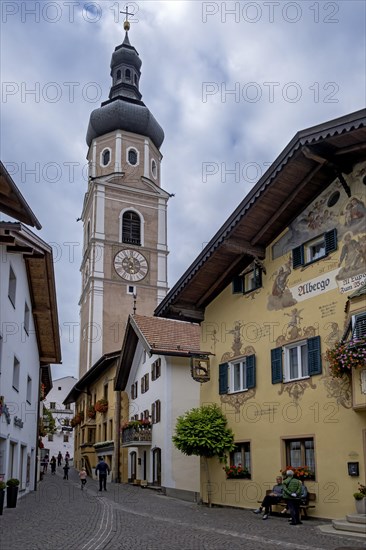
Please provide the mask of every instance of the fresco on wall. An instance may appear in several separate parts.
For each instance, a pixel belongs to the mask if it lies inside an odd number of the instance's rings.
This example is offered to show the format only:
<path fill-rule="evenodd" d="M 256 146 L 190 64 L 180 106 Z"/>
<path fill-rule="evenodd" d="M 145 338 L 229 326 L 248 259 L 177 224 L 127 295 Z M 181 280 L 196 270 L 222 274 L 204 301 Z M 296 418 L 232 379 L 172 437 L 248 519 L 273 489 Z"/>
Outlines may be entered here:
<path fill-rule="evenodd" d="M 272 246 L 272 255 L 274 260 L 290 252 L 288 260 L 271 276 L 274 280 L 271 294 L 268 299 L 268 310 L 277 310 L 290 307 L 304 300 L 337 288 L 341 294 L 352 292 L 364 284 L 366 279 L 366 161 L 356 167 L 351 175 L 345 176 L 352 195 L 348 197 L 338 178 L 290 224 L 287 232 Z M 318 262 L 311 262 L 292 271 L 292 249 L 316 238 L 333 229 L 337 229 L 338 251 L 338 257 L 331 255 Z"/>
<path fill-rule="evenodd" d="M 366 215 L 366 187 L 364 181 L 366 174 L 366 161 L 356 167 L 352 174 L 344 176 L 353 193 L 349 198 L 338 179 L 337 179 L 289 225 L 288 231 L 272 246 L 272 257 L 275 259 L 289 252 L 294 248 L 311 239 L 334 228 L 337 228 L 338 241 L 342 240 L 348 231 L 353 237 L 361 233 L 365 233 Z"/>

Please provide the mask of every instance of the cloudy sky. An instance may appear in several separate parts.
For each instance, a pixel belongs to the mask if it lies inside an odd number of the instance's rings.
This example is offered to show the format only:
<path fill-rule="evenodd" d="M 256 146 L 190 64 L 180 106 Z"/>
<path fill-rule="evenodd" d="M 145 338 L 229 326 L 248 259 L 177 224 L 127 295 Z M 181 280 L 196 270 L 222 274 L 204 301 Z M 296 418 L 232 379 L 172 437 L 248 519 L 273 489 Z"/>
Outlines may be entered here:
<path fill-rule="evenodd" d="M 129 38 L 143 59 L 140 87 L 144 101 L 164 129 L 162 187 L 175 195 L 169 202 L 168 220 L 169 262 L 169 286 L 173 285 L 297 131 L 365 107 L 365 1 L 307 1 L 207 2 L 170 0 L 165 2 L 145 1 L 128 3 L 129 11 L 134 13 Z M 63 366 L 53 366 L 54 378 L 78 373 L 78 305 L 81 283 L 79 270 L 82 244 L 82 224 L 76 221 L 80 215 L 87 182 L 85 137 L 90 113 L 108 98 L 110 83 L 109 65 L 113 49 L 124 40 L 123 17 L 120 13 L 127 3 L 115 1 L 3 1 L 1 5 L 1 69 L 2 85 L 1 108 L 1 159 L 43 226 L 39 236 L 52 244 L 54 252 L 60 326 L 62 333 Z"/>

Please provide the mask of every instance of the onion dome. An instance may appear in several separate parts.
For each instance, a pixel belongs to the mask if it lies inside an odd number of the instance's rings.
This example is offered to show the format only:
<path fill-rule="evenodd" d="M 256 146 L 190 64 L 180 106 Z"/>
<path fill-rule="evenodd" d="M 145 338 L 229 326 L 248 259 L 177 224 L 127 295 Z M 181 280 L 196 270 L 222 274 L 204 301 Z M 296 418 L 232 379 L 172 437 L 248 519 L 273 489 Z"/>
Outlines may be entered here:
<path fill-rule="evenodd" d="M 91 113 L 86 139 L 89 147 L 93 139 L 110 132 L 117 130 L 124 130 L 149 137 L 157 148 L 159 149 L 164 139 L 164 134 L 163 130 L 149 110 L 141 100 L 142 95 L 139 90 L 140 72 L 142 62 L 136 49 L 130 44 L 128 36 L 129 23 L 125 22 L 126 33 L 123 43 L 115 48 L 111 61 L 111 69 L 112 85 L 109 95 L 109 100 L 102 103 L 100 107 Z"/>

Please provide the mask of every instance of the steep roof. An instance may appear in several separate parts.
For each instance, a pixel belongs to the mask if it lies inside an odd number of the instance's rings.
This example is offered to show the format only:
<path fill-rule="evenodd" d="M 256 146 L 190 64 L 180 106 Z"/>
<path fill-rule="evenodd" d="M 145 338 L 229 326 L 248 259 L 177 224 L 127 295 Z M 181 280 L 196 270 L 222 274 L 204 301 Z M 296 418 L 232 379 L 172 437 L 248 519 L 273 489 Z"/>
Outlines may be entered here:
<path fill-rule="evenodd" d="M 146 352 L 150 354 L 171 356 L 190 357 L 199 354 L 208 354 L 200 351 L 200 328 L 198 324 L 187 322 L 154 317 L 149 317 L 137 315 L 130 315 L 128 319 L 124 340 L 121 351 L 117 372 L 115 390 L 124 390 L 127 382 L 138 341 L 140 340 Z"/>
<path fill-rule="evenodd" d="M 28 225 L 40 229 L 42 226 L 26 201 L 10 175 L 1 161 L 0 162 L 0 211 L 1 211 L 15 219 Z"/>
<path fill-rule="evenodd" d="M 158 306 L 155 311 L 155 316 L 199 322 L 203 321 L 205 308 L 232 281 L 234 276 L 244 269 L 255 259 L 264 260 L 266 247 L 277 238 L 295 217 L 338 177 L 344 187 L 344 192 L 348 194 L 347 185 L 343 174 L 350 174 L 356 163 L 366 159 L 366 109 L 345 116 L 299 132 L 295 136 L 215 235 Z"/>
<path fill-rule="evenodd" d="M 53 256 L 51 247 L 21 223 L 17 222 L 0 222 L 0 244 L 4 245 L 8 254 L 22 254 L 26 268 L 32 305 L 32 313 L 34 321 L 41 365 L 46 365 L 50 363 L 61 363 L 60 333 L 59 328 L 55 281 Z"/>

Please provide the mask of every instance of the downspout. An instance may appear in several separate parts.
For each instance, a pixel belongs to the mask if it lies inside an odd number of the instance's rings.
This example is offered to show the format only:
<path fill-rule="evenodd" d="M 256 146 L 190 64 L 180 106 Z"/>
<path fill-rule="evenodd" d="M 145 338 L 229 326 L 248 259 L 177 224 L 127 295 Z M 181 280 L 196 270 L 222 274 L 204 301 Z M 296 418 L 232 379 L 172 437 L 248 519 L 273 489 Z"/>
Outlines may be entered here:
<path fill-rule="evenodd" d="M 42 368 L 40 364 L 38 387 L 37 404 L 36 435 L 35 457 L 34 474 L 34 491 L 37 491 L 38 483 L 38 464 L 40 464 L 39 456 L 40 450 L 38 443 L 39 439 L 39 428 L 40 416 L 41 398 L 40 400 L 41 395 L 42 373 Z M 43 403 L 42 406 L 43 409 Z"/>
<path fill-rule="evenodd" d="M 114 447 L 115 451 L 115 458 L 114 462 L 115 468 L 114 477 L 116 483 L 120 483 L 120 457 L 121 425 L 121 391 L 116 391 L 116 410 L 115 427 L 116 425 L 115 432 L 115 443 Z"/>

